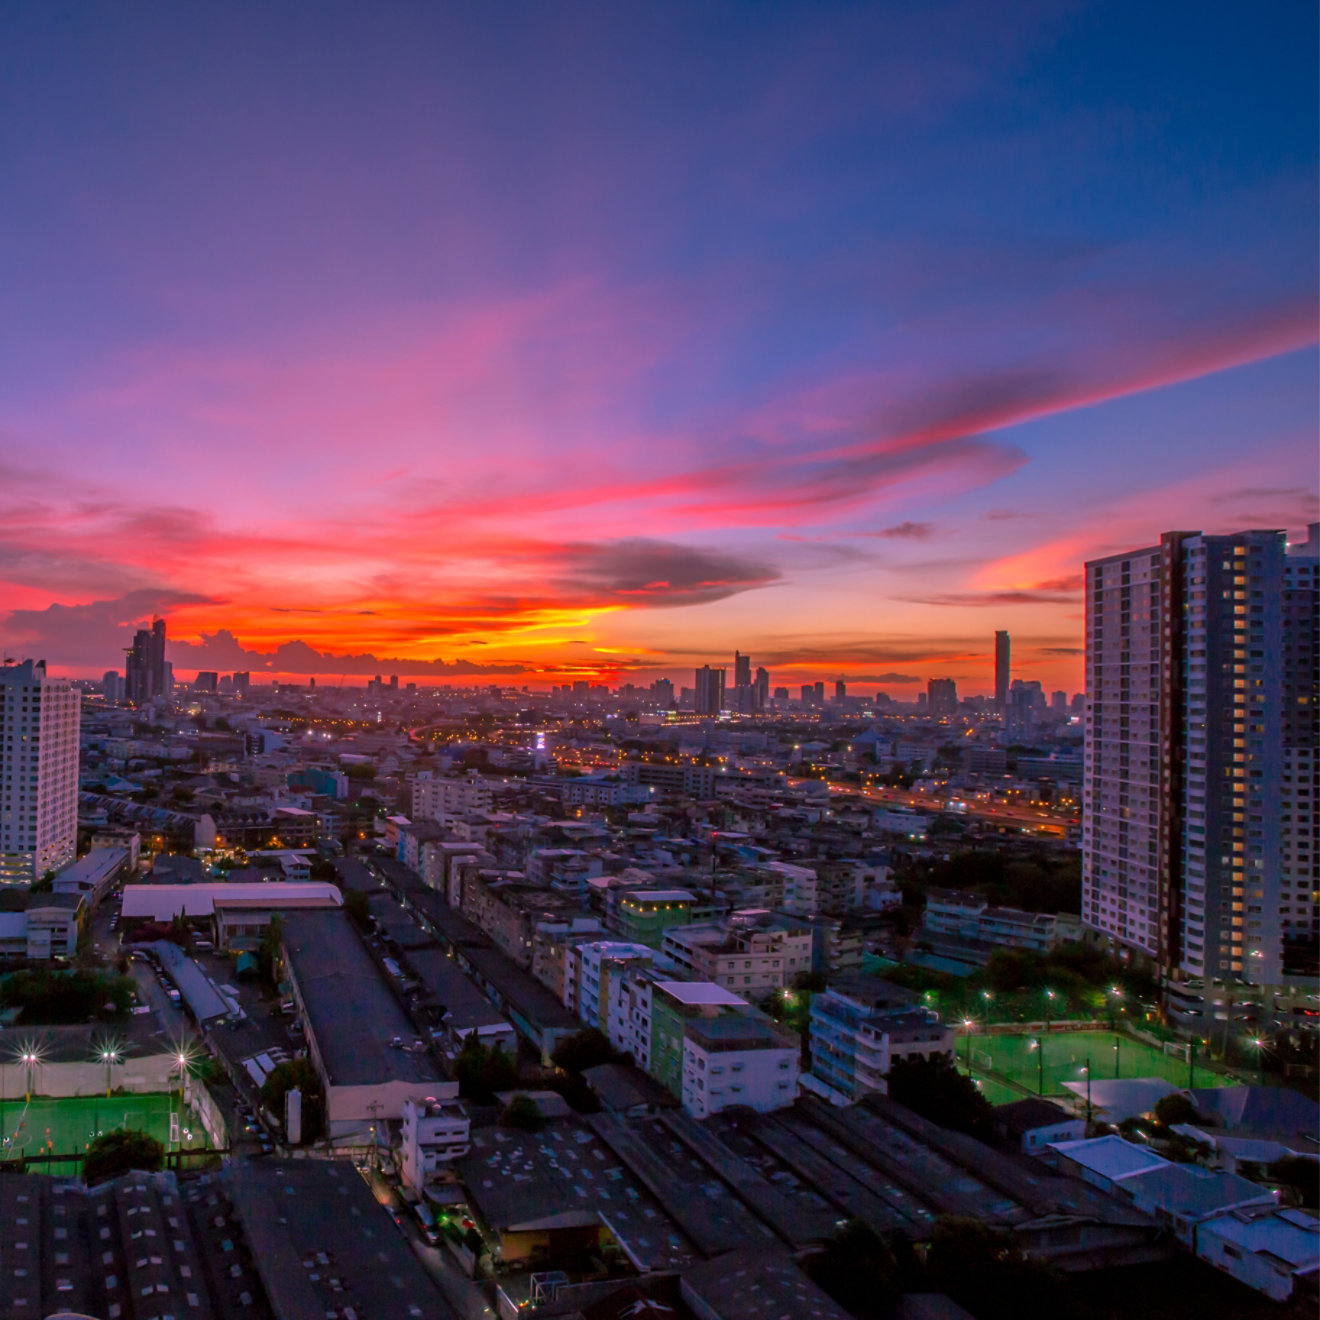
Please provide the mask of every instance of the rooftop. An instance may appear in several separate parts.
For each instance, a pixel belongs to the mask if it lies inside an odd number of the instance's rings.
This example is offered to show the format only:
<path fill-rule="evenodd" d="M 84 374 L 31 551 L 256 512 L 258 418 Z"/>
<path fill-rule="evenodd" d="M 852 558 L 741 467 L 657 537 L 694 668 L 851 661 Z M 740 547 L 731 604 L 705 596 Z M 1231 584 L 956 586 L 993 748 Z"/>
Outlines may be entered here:
<path fill-rule="evenodd" d="M 326 1315 L 344 1315 L 350 1306 L 358 1316 L 424 1317 L 428 1320 L 454 1320 L 454 1313 L 413 1253 L 392 1218 L 351 1163 L 324 1160 L 238 1161 L 226 1164 L 222 1177 L 250 1240 L 262 1244 L 255 1260 L 275 1312 L 284 1320 L 325 1320 Z"/>
<path fill-rule="evenodd" d="M 785 1254 L 766 1249 L 744 1249 L 724 1255 L 688 1270 L 681 1280 L 682 1296 L 698 1313 L 718 1320 L 823 1320 L 850 1320 L 849 1313 L 837 1304 Z"/>
<path fill-rule="evenodd" d="M 654 981 L 655 987 L 685 1006 L 717 1006 L 746 1007 L 747 1001 L 732 992 L 712 982 Z"/>
<path fill-rule="evenodd" d="M 308 1014 L 309 1024 L 332 1086 L 366 1086 L 391 1080 L 428 1084 L 440 1079 L 434 1063 L 426 1054 L 390 1047 L 393 1037 L 413 1038 L 415 1030 L 341 911 L 295 911 L 286 916 L 283 929 L 284 950 Z"/>

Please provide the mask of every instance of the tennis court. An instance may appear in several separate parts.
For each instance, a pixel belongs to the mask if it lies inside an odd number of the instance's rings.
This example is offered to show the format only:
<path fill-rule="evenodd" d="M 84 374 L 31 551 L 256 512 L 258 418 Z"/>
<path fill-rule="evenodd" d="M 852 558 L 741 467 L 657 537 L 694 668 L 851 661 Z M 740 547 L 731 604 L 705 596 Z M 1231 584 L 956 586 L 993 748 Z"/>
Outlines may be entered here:
<path fill-rule="evenodd" d="M 1231 1085 L 1234 1080 L 1198 1064 L 1193 1075 L 1181 1046 L 1177 1055 L 1118 1033 L 1093 1031 L 1052 1033 L 1043 1035 L 974 1035 L 970 1041 L 972 1073 L 975 1078 L 994 1072 L 1036 1093 L 1064 1094 L 1063 1083 L 1084 1080 L 1088 1058 L 1094 1079 L 1158 1077 L 1180 1088 Z M 957 1054 L 959 1064 L 965 1072 L 969 1043 L 959 1039 Z"/>
<path fill-rule="evenodd" d="M 179 1115 L 180 1101 L 177 1092 L 65 1098 L 33 1097 L 29 1105 L 21 1099 L 0 1102 L 0 1160 L 46 1155 L 80 1154 L 94 1137 L 117 1128 L 141 1130 L 156 1138 L 168 1151 L 205 1149 L 208 1136 L 191 1110 Z M 77 1167 L 54 1164 L 35 1166 L 49 1173 L 76 1173 Z M 172 1133 L 171 1114 L 179 1114 L 178 1126 Z"/>

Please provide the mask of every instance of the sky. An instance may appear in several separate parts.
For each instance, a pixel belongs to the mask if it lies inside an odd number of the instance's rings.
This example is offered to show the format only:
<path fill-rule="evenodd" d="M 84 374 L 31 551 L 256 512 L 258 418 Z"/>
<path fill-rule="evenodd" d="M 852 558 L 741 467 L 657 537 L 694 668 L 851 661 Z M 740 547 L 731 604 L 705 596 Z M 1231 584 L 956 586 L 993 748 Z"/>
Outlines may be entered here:
<path fill-rule="evenodd" d="M 1114 3 L 625 4 L 31 3 L 0 3 L 0 648 L 80 676 L 117 666 L 135 626 L 166 616 L 175 672 L 242 670 L 356 683 L 378 671 L 438 683 L 645 682 L 747 652 L 781 684 L 839 678 L 903 698 L 934 675 L 955 677 L 963 694 L 990 691 L 993 632 L 1012 632 L 1015 676 L 1080 689 L 1083 562 L 1185 529 L 1302 528 L 1317 516 L 1317 18 L 1314 4 Z"/>

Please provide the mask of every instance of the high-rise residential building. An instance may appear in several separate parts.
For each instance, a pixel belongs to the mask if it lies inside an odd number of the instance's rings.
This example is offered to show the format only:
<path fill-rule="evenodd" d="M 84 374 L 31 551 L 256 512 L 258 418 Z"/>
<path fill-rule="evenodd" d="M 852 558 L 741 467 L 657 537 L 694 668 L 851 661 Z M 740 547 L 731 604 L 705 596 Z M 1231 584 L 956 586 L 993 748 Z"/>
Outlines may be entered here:
<path fill-rule="evenodd" d="M 675 703 L 674 687 L 671 680 L 667 678 L 659 678 L 651 684 L 651 694 L 657 705 L 666 710 L 674 709 Z"/>
<path fill-rule="evenodd" d="M 836 703 L 842 703 L 846 701 L 847 697 L 846 681 L 842 680 L 836 680 L 834 694 L 834 699 Z"/>
<path fill-rule="evenodd" d="M 1122 948 L 1147 958 L 1171 978 L 1278 984 L 1296 973 L 1316 932 L 1315 810 L 1316 566 L 1320 538 L 1313 529 L 1309 540 L 1289 554 L 1282 532 L 1257 530 L 1222 536 L 1172 531 L 1156 545 L 1087 564 L 1087 693 L 1083 847 L 1083 921 Z"/>
<path fill-rule="evenodd" d="M 768 709 L 770 698 L 770 675 L 764 667 L 758 667 L 756 671 L 753 685 L 754 693 L 754 709 L 759 712 Z"/>
<path fill-rule="evenodd" d="M 102 690 L 106 701 L 113 704 L 124 699 L 125 691 L 125 679 L 116 669 L 104 673 L 102 683 Z"/>
<path fill-rule="evenodd" d="M 1287 546 L 1284 569 L 1282 673 L 1283 677 L 1281 821 L 1281 871 L 1279 905 L 1284 979 L 1320 977 L 1320 524 L 1311 524 L 1306 541 Z"/>
<path fill-rule="evenodd" d="M 1000 630 L 995 633 L 994 673 L 996 708 L 1002 713 L 1007 709 L 1011 672 L 1011 646 L 1009 632 Z"/>
<path fill-rule="evenodd" d="M 718 715 L 724 706 L 726 670 L 722 668 L 713 668 L 708 665 L 695 670 L 695 714 L 709 716 Z"/>
<path fill-rule="evenodd" d="M 132 647 L 128 650 L 125 671 L 125 689 L 128 700 L 137 705 L 143 705 L 154 697 L 168 695 L 172 687 L 172 669 L 165 660 L 166 620 L 157 618 L 150 629 L 139 629 L 135 634 Z"/>
<path fill-rule="evenodd" d="M 44 661 L 28 661 L 0 668 L 0 882 L 29 884 L 76 858 L 78 772 L 81 694 L 69 679 L 48 678 Z"/>
<path fill-rule="evenodd" d="M 199 671 L 196 676 L 193 685 L 194 692 L 213 694 L 218 691 L 219 683 L 219 677 L 217 671 Z"/>
<path fill-rule="evenodd" d="M 813 686 L 813 703 L 818 707 L 824 708 L 825 703 L 825 685 L 823 681 L 817 681 Z"/>
<path fill-rule="evenodd" d="M 250 671 L 236 671 L 233 675 L 233 689 L 236 694 L 247 694 L 250 690 L 251 684 L 250 675 Z"/>
<path fill-rule="evenodd" d="M 958 706 L 958 699 L 956 681 L 950 678 L 935 678 L 927 681 L 927 708 L 930 715 L 935 718 L 947 717 L 956 714 Z"/>
<path fill-rule="evenodd" d="M 736 687 L 750 687 L 752 682 L 750 657 L 735 651 L 734 682 Z"/>
<path fill-rule="evenodd" d="M 1066 691 L 1056 690 L 1051 694 L 1050 701 L 1050 708 L 1052 712 L 1059 714 L 1066 714 L 1068 709 L 1068 696 Z"/>

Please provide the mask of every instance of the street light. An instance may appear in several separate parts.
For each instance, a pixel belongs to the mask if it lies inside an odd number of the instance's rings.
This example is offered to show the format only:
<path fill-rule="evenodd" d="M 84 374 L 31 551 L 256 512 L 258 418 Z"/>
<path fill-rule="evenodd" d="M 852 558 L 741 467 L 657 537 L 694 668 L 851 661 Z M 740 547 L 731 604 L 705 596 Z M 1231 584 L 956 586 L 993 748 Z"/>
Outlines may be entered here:
<path fill-rule="evenodd" d="M 1038 1094 L 1043 1096 L 1043 1074 L 1044 1052 L 1044 1038 L 1031 1040 L 1029 1048 L 1037 1052 L 1038 1064 Z"/>
<path fill-rule="evenodd" d="M 1050 1009 L 1052 1002 L 1055 997 L 1055 992 L 1047 988 L 1044 992 L 1046 998 L 1045 1019 L 1045 1032 L 1048 1033 L 1050 1025 Z"/>
<path fill-rule="evenodd" d="M 966 1042 L 966 1066 L 969 1077 L 972 1071 L 971 1066 L 971 1049 L 970 1044 L 971 1032 L 975 1022 L 969 1017 L 965 1017 L 962 1022 L 964 1030 Z"/>
<path fill-rule="evenodd" d="M 99 1050 L 98 1057 L 106 1066 L 106 1097 L 110 1098 L 112 1087 L 112 1066 L 121 1060 L 122 1052 L 119 1048 L 108 1043 Z"/>
<path fill-rule="evenodd" d="M 1258 1079 L 1258 1084 L 1263 1086 L 1263 1056 L 1266 1046 L 1265 1040 L 1259 1037 L 1252 1037 L 1250 1043 L 1257 1051 Z"/>

